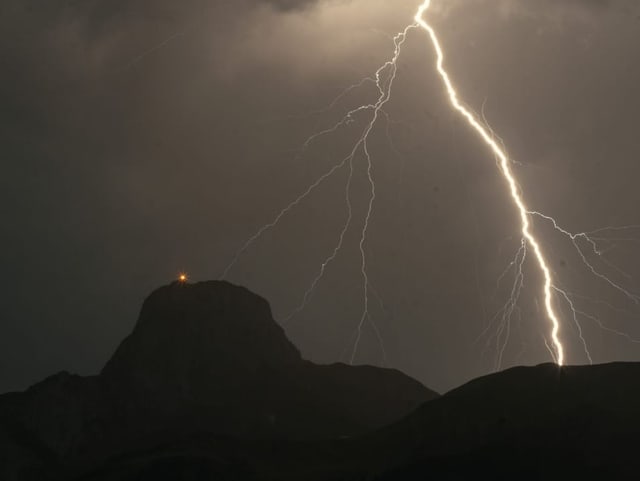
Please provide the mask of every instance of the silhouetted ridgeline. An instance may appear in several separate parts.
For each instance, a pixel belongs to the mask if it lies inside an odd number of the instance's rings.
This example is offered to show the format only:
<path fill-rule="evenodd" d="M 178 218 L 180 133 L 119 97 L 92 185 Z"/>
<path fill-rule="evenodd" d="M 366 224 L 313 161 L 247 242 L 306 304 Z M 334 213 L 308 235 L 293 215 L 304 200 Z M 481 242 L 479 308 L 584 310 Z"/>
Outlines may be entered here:
<path fill-rule="evenodd" d="M 185 441 L 189 447 L 195 438 L 227 448 L 238 444 L 230 439 L 246 440 L 275 445 L 275 440 L 307 442 L 356 436 L 396 421 L 436 395 L 419 383 L 397 371 L 370 367 L 353 367 L 342 365 L 318 366 L 302 359 L 299 352 L 272 318 L 268 302 L 245 289 L 223 282 L 207 282 L 192 285 L 175 283 L 157 290 L 145 301 L 138 321 L 131 335 L 124 340 L 98 377 L 81 377 L 60 372 L 24 392 L 0 396 L 0 480 L 21 480 L 71 479 L 117 459 L 126 459 L 132 453 L 162 451 L 162 447 Z M 188 463 L 197 470 L 198 462 Z"/>
<path fill-rule="evenodd" d="M 157 290 L 146 301 L 133 333 L 122 343 L 99 376 L 86 378 L 60 373 L 24 392 L 0 396 L 0 481 L 62 480 L 111 481 L 287 480 L 291 481 L 536 480 L 592 480 L 639 479 L 638 452 L 640 444 L 640 364 L 628 363 L 562 368 L 550 364 L 514 369 L 477 379 L 440 397 L 398 371 L 368 367 L 318 366 L 304 360 L 272 318 L 267 302 L 244 289 L 220 281 L 190 285 L 174 284 Z"/>
<path fill-rule="evenodd" d="M 385 470 L 391 465 L 397 466 L 379 480 L 422 480 L 427 472 L 431 479 L 584 480 L 640 479 L 638 472 L 638 450 L 640 446 L 640 363 L 615 363 L 603 365 L 558 368 L 555 364 L 546 364 L 535 367 L 518 367 L 493 375 L 477 379 L 422 406 L 405 419 L 374 434 L 367 440 L 374 450 L 382 446 L 393 446 L 394 454 L 389 450 Z"/>

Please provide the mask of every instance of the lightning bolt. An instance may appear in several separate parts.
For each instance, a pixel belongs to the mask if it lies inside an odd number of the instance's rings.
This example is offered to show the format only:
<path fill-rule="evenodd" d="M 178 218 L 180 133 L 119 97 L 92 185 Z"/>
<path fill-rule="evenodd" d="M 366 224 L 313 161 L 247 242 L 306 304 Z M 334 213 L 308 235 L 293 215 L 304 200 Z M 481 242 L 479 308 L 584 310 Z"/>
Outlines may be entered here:
<path fill-rule="evenodd" d="M 431 5 L 431 0 L 425 0 L 418 10 L 414 18 L 415 22 L 428 33 L 436 55 L 436 69 L 443 82 L 452 107 L 466 120 L 471 128 L 479 135 L 499 161 L 501 171 L 508 186 L 511 197 L 520 217 L 522 235 L 533 250 L 544 279 L 543 288 L 544 302 L 547 316 L 551 323 L 551 337 L 554 348 L 554 357 L 558 365 L 564 365 L 564 347 L 560 337 L 560 321 L 554 307 L 552 291 L 553 291 L 553 283 L 552 274 L 540 243 L 531 228 L 530 213 L 521 194 L 517 181 L 512 171 L 510 162 L 504 150 L 499 146 L 494 137 L 462 103 L 450 77 L 444 66 L 444 53 L 437 35 L 434 29 L 424 18 Z"/>
<path fill-rule="evenodd" d="M 347 216 L 336 245 L 322 263 L 319 271 L 304 294 L 302 302 L 284 321 L 286 323 L 290 321 L 306 307 L 328 267 L 336 258 L 342 249 L 345 237 L 351 226 L 353 218 L 353 210 L 350 193 L 354 170 L 354 160 L 360 150 L 366 159 L 366 172 L 370 193 L 360 235 L 359 248 L 361 260 L 361 274 L 363 281 L 363 307 L 360 319 L 355 330 L 355 341 L 349 362 L 354 362 L 361 339 L 364 324 L 367 320 L 372 327 L 381 347 L 383 358 L 386 363 L 386 351 L 378 328 L 372 319 L 369 311 L 370 295 L 370 281 L 367 270 L 367 258 L 365 246 L 376 197 L 376 186 L 373 174 L 372 156 L 369 150 L 369 138 L 380 117 L 386 114 L 383 109 L 391 98 L 393 84 L 397 75 L 397 63 L 408 34 L 416 26 L 411 24 L 393 38 L 394 52 L 392 58 L 380 67 L 372 78 L 368 77 L 349 87 L 334 99 L 328 107 L 314 112 L 325 112 L 330 110 L 349 92 L 362 86 L 368 81 L 373 80 L 380 96 L 375 103 L 359 106 L 351 110 L 331 127 L 314 134 L 305 141 L 301 150 L 305 151 L 320 137 L 333 133 L 342 127 L 354 122 L 358 113 L 371 111 L 372 115 L 353 147 L 349 155 L 320 177 L 293 201 L 280 211 L 270 223 L 264 225 L 241 246 L 223 272 L 221 278 L 225 280 L 243 253 L 248 249 L 267 231 L 277 226 L 284 216 L 300 204 L 320 185 L 347 164 L 350 167 L 345 190 L 345 199 L 347 207 Z"/>
<path fill-rule="evenodd" d="M 631 280 L 628 274 L 605 258 L 600 242 L 639 242 L 639 238 L 627 235 L 640 226 L 607 227 L 589 232 L 574 233 L 564 228 L 552 217 L 529 208 L 512 167 L 516 162 L 508 156 L 504 142 L 494 131 L 485 117 L 483 103 L 480 115 L 475 114 L 461 99 L 451 77 L 445 68 L 445 54 L 435 29 L 425 19 L 433 0 L 424 0 L 417 10 L 413 22 L 393 37 L 394 48 L 392 57 L 369 76 L 343 90 L 327 107 L 310 112 L 306 117 L 330 112 L 351 92 L 371 83 L 378 90 L 377 100 L 350 109 L 334 124 L 309 136 L 302 145 L 299 154 L 306 152 L 318 140 L 348 126 L 358 125 L 361 118 L 367 117 L 348 154 L 319 177 L 291 202 L 277 213 L 270 222 L 259 228 L 236 252 L 222 274 L 223 279 L 228 276 L 243 254 L 269 230 L 277 227 L 284 217 L 304 202 L 316 189 L 343 169 L 348 168 L 344 193 L 346 216 L 334 245 L 324 258 L 297 306 L 285 319 L 285 323 L 291 321 L 306 308 L 331 264 L 337 259 L 353 226 L 355 216 L 351 196 L 356 157 L 361 154 L 364 158 L 366 178 L 369 188 L 365 211 L 358 234 L 358 244 L 362 285 L 362 307 L 360 316 L 342 356 L 350 351 L 349 360 L 354 363 L 361 343 L 364 325 L 369 322 L 376 336 L 386 363 L 386 352 L 381 334 L 371 315 L 370 298 L 372 293 L 384 309 L 383 301 L 371 286 L 366 248 L 369 230 L 377 197 L 373 160 L 370 150 L 370 138 L 381 117 L 386 118 L 386 136 L 394 153 L 399 154 L 389 133 L 390 117 L 384 108 L 391 99 L 403 45 L 412 30 L 425 31 L 435 54 L 435 67 L 452 109 L 464 119 L 469 127 L 485 144 L 494 157 L 520 223 L 521 241 L 515 257 L 498 279 L 498 288 L 503 278 L 513 271 L 514 277 L 508 300 L 490 321 L 477 340 L 482 338 L 497 324 L 496 333 L 487 340 L 487 348 L 495 339 L 496 351 L 495 369 L 500 370 L 512 330 L 511 323 L 515 314 L 520 315 L 518 304 L 524 284 L 524 265 L 530 251 L 542 276 L 540 292 L 544 301 L 544 313 L 550 328 L 543 341 L 554 361 L 561 366 L 565 364 L 565 349 L 561 336 L 561 320 L 555 304 L 558 299 L 569 309 L 588 362 L 593 362 L 583 331 L 580 318 L 590 320 L 606 331 L 636 343 L 640 341 L 621 331 L 608 327 L 597 317 L 579 309 L 576 299 L 602 304 L 619 312 L 627 313 L 607 302 L 578 295 L 561 288 L 555 280 L 541 242 L 534 230 L 534 219 L 551 224 L 554 230 L 570 241 L 588 270 L 594 277 L 639 306 L 640 294 L 611 279 L 587 257 L 594 254 L 603 264 Z M 624 237 L 606 237 L 607 233 L 619 234 Z"/>

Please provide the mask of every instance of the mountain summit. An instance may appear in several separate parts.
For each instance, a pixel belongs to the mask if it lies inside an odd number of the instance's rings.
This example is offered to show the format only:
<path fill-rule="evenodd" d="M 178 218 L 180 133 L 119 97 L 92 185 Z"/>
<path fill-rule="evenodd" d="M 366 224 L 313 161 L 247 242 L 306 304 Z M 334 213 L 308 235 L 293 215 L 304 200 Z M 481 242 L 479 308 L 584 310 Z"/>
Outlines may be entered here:
<path fill-rule="evenodd" d="M 145 301 L 133 331 L 121 344 L 98 376 L 84 377 L 61 373 L 51 377 L 24 392 L 0 396 L 0 452 L 9 453 L 6 460 L 0 456 L 0 479 L 49 479 L 52 472 L 81 472 L 112 457 L 198 435 L 219 436 L 236 439 L 291 440 L 329 440 L 359 435 L 398 420 L 437 395 L 399 371 L 370 367 L 353 367 L 341 364 L 320 366 L 304 360 L 273 318 L 267 301 L 245 289 L 225 282 L 213 281 L 194 284 L 174 283 L 156 290 Z"/>
<path fill-rule="evenodd" d="M 102 372 L 102 376 L 110 380 L 132 383 L 137 386 L 163 391 L 194 399 L 228 389 L 247 387 L 266 376 L 275 376 L 302 363 L 300 352 L 286 337 L 283 330 L 273 319 L 267 301 L 245 289 L 225 282 L 210 281 L 196 284 L 175 283 L 157 290 L 146 299 L 134 330 L 121 344 Z"/>
<path fill-rule="evenodd" d="M 304 360 L 272 317 L 267 301 L 249 291 L 225 282 L 206 282 L 197 284 L 176 283 L 156 290 L 145 302 L 137 324 L 97 377 L 80 377 L 60 372 L 22 393 L 0 395 L 0 480 L 5 481 L 206 481 L 214 479 L 248 481 L 398 481 L 472 479 L 566 480 L 637 479 L 636 448 L 640 424 L 640 363 L 558 367 L 550 364 L 515 368 L 478 378 L 440 397 L 396 370 L 340 365 L 319 366 Z"/>

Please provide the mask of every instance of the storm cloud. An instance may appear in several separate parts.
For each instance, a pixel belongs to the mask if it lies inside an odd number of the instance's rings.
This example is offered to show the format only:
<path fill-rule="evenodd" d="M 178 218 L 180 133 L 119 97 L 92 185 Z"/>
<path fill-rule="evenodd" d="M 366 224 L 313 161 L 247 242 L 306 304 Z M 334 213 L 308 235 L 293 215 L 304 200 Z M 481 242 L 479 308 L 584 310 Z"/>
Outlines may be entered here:
<path fill-rule="evenodd" d="M 56 369 L 95 373 L 134 323 L 141 300 L 151 290 L 186 269 L 194 280 L 217 278 L 240 245 L 346 151 L 354 131 L 349 129 L 315 144 L 301 159 L 298 150 L 311 133 L 331 127 L 345 110 L 376 95 L 367 85 L 318 115 L 344 88 L 371 74 L 394 50 L 389 37 L 412 20 L 416 0 L 288 1 L 63 1 L 7 0 L 0 5 L 0 53 L 4 69 L 0 85 L 0 135 L 3 163 L 2 215 L 3 321 L 0 336 L 0 390 L 22 388 Z M 517 161 L 520 179 L 530 204 L 555 215 L 576 232 L 606 225 L 639 223 L 637 128 L 640 30 L 636 1 L 434 0 L 432 20 L 448 53 L 447 63 L 469 105 L 484 112 Z M 390 143 L 383 123 L 371 144 L 379 191 L 368 247 L 372 281 L 381 300 L 372 311 L 387 345 L 387 364 L 401 369 L 441 391 L 493 368 L 494 345 L 478 337 L 504 299 L 507 285 L 495 283 L 518 249 L 517 223 L 492 159 L 451 112 L 433 70 L 433 53 L 424 34 L 415 30 L 403 50 L 394 99 L 388 106 Z M 295 308 L 321 262 L 332 249 L 346 213 L 342 177 L 335 178 L 245 255 L 229 278 L 268 297 L 279 320 Z M 361 292 L 355 227 L 344 250 L 303 315 L 286 328 L 306 356 L 324 363 L 341 359 L 359 315 Z M 546 361 L 533 277 L 507 357 L 510 363 Z M 554 269 L 581 293 L 614 304 L 621 300 L 600 292 L 598 283 L 585 282 L 574 255 L 566 246 L 550 249 Z M 586 323 L 584 332 L 593 341 L 596 360 L 632 359 L 638 350 Z M 640 274 L 640 260 L 627 242 L 610 251 L 611 259 L 632 274 Z M 366 331 L 360 362 L 383 363 L 374 333 Z M 367 187 L 360 175 L 354 185 L 354 208 L 360 213 Z M 583 359 L 571 327 L 567 326 L 570 359 Z M 610 324 L 640 334 L 624 313 Z"/>

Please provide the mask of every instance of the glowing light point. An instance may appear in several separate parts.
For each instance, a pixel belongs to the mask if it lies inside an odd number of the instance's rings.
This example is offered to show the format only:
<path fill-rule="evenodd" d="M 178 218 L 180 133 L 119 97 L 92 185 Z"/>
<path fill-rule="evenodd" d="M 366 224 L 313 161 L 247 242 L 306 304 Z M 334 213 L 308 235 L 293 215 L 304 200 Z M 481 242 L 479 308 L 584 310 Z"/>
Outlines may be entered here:
<path fill-rule="evenodd" d="M 184 273 L 180 273 L 178 277 L 178 282 L 182 284 L 185 284 L 188 280 L 188 276 Z"/>

